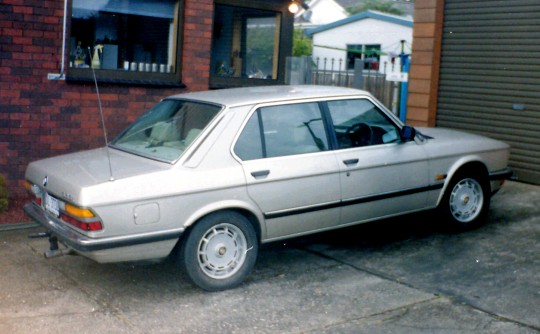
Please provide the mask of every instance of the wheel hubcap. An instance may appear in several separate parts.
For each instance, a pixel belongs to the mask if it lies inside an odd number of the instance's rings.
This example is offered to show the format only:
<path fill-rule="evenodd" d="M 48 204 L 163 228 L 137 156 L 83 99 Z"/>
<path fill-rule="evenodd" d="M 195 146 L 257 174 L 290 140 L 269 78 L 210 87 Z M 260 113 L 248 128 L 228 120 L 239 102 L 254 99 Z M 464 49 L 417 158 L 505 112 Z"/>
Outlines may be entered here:
<path fill-rule="evenodd" d="M 225 255 L 227 251 L 226 247 L 222 246 L 224 247 L 219 247 L 217 252 L 218 256 L 223 256 Z"/>
<path fill-rule="evenodd" d="M 481 186 L 475 179 L 463 179 L 454 186 L 449 201 L 451 214 L 458 222 L 466 223 L 471 221 L 478 217 L 482 209 L 484 198 Z"/>
<path fill-rule="evenodd" d="M 235 274 L 242 266 L 245 261 L 246 257 L 247 242 L 243 232 L 234 225 L 225 223 L 214 226 L 205 233 L 201 239 L 198 249 L 198 255 L 199 265 L 201 269 L 207 276 L 217 279 L 225 279 Z"/>

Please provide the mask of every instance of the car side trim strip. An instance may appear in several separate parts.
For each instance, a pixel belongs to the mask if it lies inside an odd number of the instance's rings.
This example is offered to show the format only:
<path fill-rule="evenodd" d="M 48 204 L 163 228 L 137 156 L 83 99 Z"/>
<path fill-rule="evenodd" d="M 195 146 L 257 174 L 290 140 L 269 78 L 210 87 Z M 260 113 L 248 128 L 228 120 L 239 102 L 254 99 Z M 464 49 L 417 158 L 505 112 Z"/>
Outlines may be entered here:
<path fill-rule="evenodd" d="M 506 168 L 506 169 L 498 171 L 492 172 L 490 173 L 489 178 L 491 180 L 500 180 L 509 179 L 513 174 L 513 173 L 512 169 L 508 168 Z"/>
<path fill-rule="evenodd" d="M 34 220 L 57 236 L 62 243 L 76 251 L 83 252 L 88 252 L 129 246 L 133 246 L 148 243 L 177 239 L 183 234 L 185 228 L 180 228 L 171 230 L 156 232 L 122 236 L 95 238 L 91 238 L 76 231 L 49 217 L 41 207 L 34 203 L 29 203 L 24 206 L 24 211 Z"/>
<path fill-rule="evenodd" d="M 403 190 L 380 194 L 351 199 L 343 200 L 337 202 L 327 203 L 319 205 L 275 212 L 269 212 L 264 214 L 265 219 L 272 219 L 281 218 L 289 216 L 314 212 L 336 208 L 365 203 L 387 199 L 404 196 L 435 190 L 442 189 L 444 184 L 445 183 L 438 183 L 436 184 Z"/>

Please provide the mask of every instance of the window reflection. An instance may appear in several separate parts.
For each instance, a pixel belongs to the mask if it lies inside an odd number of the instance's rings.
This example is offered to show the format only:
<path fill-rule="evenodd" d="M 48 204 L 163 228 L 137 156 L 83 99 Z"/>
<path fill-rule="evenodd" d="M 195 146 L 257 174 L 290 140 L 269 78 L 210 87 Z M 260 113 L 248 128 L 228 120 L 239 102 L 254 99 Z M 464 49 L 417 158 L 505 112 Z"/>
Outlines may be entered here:
<path fill-rule="evenodd" d="M 212 76 L 260 79 L 277 79 L 278 55 L 279 50 L 280 14 L 272 11 L 237 7 L 224 5 L 216 5 L 214 17 L 214 27 L 212 53 Z"/>
<path fill-rule="evenodd" d="M 174 0 L 73 0 L 71 16 L 71 31 L 69 45 L 70 68 L 92 68 L 100 70 L 114 70 L 132 72 L 141 75 L 148 73 L 174 73 L 176 61 L 176 45 L 178 1 Z M 87 51 L 91 48 L 91 54 Z"/>

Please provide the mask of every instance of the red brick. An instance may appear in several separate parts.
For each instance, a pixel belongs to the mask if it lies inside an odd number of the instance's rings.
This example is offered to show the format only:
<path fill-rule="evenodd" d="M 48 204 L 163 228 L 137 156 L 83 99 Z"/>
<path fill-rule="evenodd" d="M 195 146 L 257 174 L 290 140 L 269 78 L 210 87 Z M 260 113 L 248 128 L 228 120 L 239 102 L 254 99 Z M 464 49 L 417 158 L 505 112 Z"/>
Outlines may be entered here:
<path fill-rule="evenodd" d="M 13 13 L 28 14 L 33 14 L 33 9 L 32 7 L 20 6 L 14 6 L 13 9 Z"/>
<path fill-rule="evenodd" d="M 58 33 L 59 32 L 44 32 L 43 34 L 43 38 L 51 39 L 55 41 L 56 43 L 56 39 L 57 39 L 61 37 Z"/>
<path fill-rule="evenodd" d="M 45 17 L 43 21 L 44 23 L 49 24 L 54 24 L 52 25 L 60 24 L 60 18 L 58 17 Z"/>
<path fill-rule="evenodd" d="M 27 45 L 23 46 L 23 51 L 27 53 L 35 54 L 42 53 L 43 51 L 43 47 L 41 46 L 30 45 Z"/>
<path fill-rule="evenodd" d="M 8 21 L 0 20 L 0 28 L 12 28 L 13 26 L 13 22 Z"/>
<path fill-rule="evenodd" d="M 20 97 L 20 92 L 16 90 L 10 89 L 6 89 L 2 88 L 1 90 L 0 88 L 0 97 L 5 98 L 16 98 Z"/>
<path fill-rule="evenodd" d="M 30 45 L 32 44 L 32 38 L 24 37 L 14 37 L 13 40 L 13 44 Z"/>
<path fill-rule="evenodd" d="M 23 37 L 23 30 L 19 29 L 2 28 L 1 33 L 4 36 Z"/>
<path fill-rule="evenodd" d="M 47 144 L 48 143 L 55 143 L 60 141 L 60 137 L 59 136 L 45 135 L 40 137 L 40 142 L 43 143 Z"/>
<path fill-rule="evenodd" d="M 29 129 L 27 128 L 10 128 L 10 135 L 28 135 L 29 133 Z"/>
<path fill-rule="evenodd" d="M 28 113 L 13 113 L 9 115 L 9 119 L 12 120 L 21 120 L 21 121 L 25 120 L 29 120 L 30 116 Z"/>
<path fill-rule="evenodd" d="M 68 150 L 70 145 L 68 143 L 62 142 L 64 143 L 52 143 L 50 147 L 51 147 L 51 150 L 59 150 L 61 151 Z"/>
<path fill-rule="evenodd" d="M 32 59 L 32 54 L 30 53 L 12 53 L 12 55 L 13 59 L 28 60 Z"/>
<path fill-rule="evenodd" d="M 81 99 L 81 93 L 77 92 L 62 92 L 62 98 L 70 100 L 76 100 Z"/>
<path fill-rule="evenodd" d="M 36 128 L 40 127 L 40 122 L 38 121 L 22 121 L 21 123 L 21 127 L 26 128 Z"/>

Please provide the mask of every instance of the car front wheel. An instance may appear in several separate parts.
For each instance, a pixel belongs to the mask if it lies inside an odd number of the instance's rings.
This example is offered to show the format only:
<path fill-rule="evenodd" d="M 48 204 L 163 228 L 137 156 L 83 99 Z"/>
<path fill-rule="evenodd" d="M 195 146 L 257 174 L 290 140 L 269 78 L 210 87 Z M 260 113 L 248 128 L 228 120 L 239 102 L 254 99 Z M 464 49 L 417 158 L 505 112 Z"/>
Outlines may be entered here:
<path fill-rule="evenodd" d="M 194 226 L 182 244 L 180 254 L 182 263 L 189 279 L 196 285 L 207 291 L 218 291 L 236 287 L 249 275 L 256 261 L 258 249 L 258 244 L 256 234 L 252 225 L 245 217 L 238 213 L 226 211 L 210 215 L 204 218 Z"/>
<path fill-rule="evenodd" d="M 442 209 L 447 217 L 450 224 L 454 227 L 461 230 L 465 230 L 477 227 L 485 220 L 490 200 L 490 194 L 487 181 L 483 181 L 481 177 L 462 173 L 455 176 L 449 186 L 442 201 Z"/>

